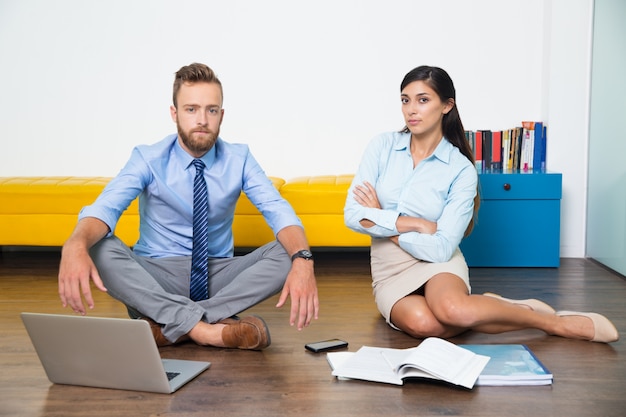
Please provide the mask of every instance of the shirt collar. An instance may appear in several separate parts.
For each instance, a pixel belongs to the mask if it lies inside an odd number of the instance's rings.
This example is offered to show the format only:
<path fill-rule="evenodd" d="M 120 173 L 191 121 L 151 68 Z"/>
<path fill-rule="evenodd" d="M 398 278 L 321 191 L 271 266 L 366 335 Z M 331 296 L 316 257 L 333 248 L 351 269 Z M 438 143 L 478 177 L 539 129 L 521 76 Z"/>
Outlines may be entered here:
<path fill-rule="evenodd" d="M 202 160 L 207 168 L 210 168 L 213 164 L 216 158 L 216 149 L 221 139 L 218 137 L 214 146 L 204 155 L 200 158 L 195 158 L 185 151 L 180 144 L 178 136 L 177 135 L 174 148 L 177 156 L 183 163 L 182 165 L 188 168 L 191 166 L 194 159 L 198 159 Z"/>
<path fill-rule="evenodd" d="M 432 156 L 447 164 L 450 161 L 451 155 L 454 149 L 454 145 L 452 145 L 444 136 L 441 141 L 433 153 Z"/>
<path fill-rule="evenodd" d="M 433 153 L 429 158 L 436 158 L 445 163 L 449 163 L 451 154 L 454 148 L 454 147 L 444 136 Z M 411 133 L 404 133 L 394 146 L 394 149 L 398 151 L 405 151 L 410 153 L 410 147 Z"/>

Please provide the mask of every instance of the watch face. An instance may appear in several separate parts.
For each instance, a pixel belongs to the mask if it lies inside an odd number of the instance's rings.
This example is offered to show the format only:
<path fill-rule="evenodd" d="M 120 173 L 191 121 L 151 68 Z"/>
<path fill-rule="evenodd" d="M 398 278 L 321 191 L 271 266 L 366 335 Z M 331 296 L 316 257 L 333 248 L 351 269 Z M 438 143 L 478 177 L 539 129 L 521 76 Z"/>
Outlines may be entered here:
<path fill-rule="evenodd" d="M 292 260 L 294 260 L 297 258 L 302 258 L 308 260 L 314 259 L 313 258 L 313 254 L 308 250 L 301 250 L 297 252 L 292 256 Z"/>

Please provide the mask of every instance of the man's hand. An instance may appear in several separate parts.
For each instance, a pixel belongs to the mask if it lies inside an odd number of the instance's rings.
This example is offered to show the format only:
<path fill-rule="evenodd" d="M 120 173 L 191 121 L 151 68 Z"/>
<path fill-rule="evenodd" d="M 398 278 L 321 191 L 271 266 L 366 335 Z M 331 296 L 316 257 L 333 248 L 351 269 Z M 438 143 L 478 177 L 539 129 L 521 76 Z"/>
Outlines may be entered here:
<path fill-rule="evenodd" d="M 97 288 L 105 292 L 107 291 L 99 276 L 98 272 L 91 258 L 86 250 L 82 250 L 72 251 L 68 248 L 64 248 L 61 260 L 58 279 L 59 289 L 59 295 L 64 307 L 70 306 L 73 311 L 82 315 L 86 314 L 85 302 L 90 309 L 93 309 L 95 304 L 91 293 L 90 280 L 92 280 Z"/>
<path fill-rule="evenodd" d="M 95 308 L 90 286 L 91 279 L 97 288 L 103 292 L 107 291 L 89 254 L 89 248 L 105 235 L 108 231 L 108 226 L 99 220 L 92 218 L 86 218 L 80 221 L 73 233 L 63 247 L 62 251 L 58 277 L 59 295 L 64 307 L 70 306 L 73 311 L 82 315 L 86 314 L 86 309 L 83 300 L 90 309 Z"/>
<path fill-rule="evenodd" d="M 312 319 L 318 319 L 319 309 L 319 302 L 316 281 L 314 271 L 313 261 L 300 258 L 296 258 L 292 263 L 291 269 L 288 274 L 276 307 L 281 307 L 285 304 L 288 297 L 291 296 L 290 325 L 296 325 L 299 331 L 310 324 Z M 299 226 L 287 226 L 278 232 L 277 238 L 290 256 L 300 250 L 309 249 L 306 237 L 303 229 Z"/>
<path fill-rule="evenodd" d="M 297 320 L 297 329 L 301 330 L 309 325 L 312 319 L 317 319 L 319 312 L 319 302 L 316 281 L 314 274 L 313 261 L 298 258 L 293 261 L 292 267 L 288 275 L 276 307 L 283 307 L 289 295 L 291 298 L 290 321 L 290 325 L 295 325 Z"/>

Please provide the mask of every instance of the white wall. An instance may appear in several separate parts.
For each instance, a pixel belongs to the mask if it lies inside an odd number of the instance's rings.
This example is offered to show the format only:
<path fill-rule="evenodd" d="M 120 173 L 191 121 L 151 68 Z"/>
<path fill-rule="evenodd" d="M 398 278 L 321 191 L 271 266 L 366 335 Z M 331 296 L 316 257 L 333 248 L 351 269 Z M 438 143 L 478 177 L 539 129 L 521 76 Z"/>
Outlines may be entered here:
<path fill-rule="evenodd" d="M 588 171 L 587 161 L 588 159 L 590 80 L 593 10 L 593 0 L 553 0 L 549 27 L 545 41 L 549 49 L 548 57 L 544 64 L 548 67 L 545 90 L 548 96 L 544 103 L 544 119 L 548 120 L 549 130 L 547 153 L 548 157 L 547 164 L 550 170 L 563 173 L 563 192 L 561 210 L 561 257 L 585 257 L 587 183 Z"/>
<path fill-rule="evenodd" d="M 373 0 L 297 2 L 286 0 L 251 1 L 171 0 L 0 0 L 0 176 L 27 175 L 115 175 L 125 162 L 134 144 L 155 142 L 175 130 L 169 116 L 173 73 L 181 66 L 198 60 L 214 68 L 224 84 L 226 113 L 221 135 L 226 141 L 248 143 L 267 174 L 287 178 L 303 175 L 352 173 L 356 169 L 366 142 L 377 133 L 403 127 L 398 98 L 401 78 L 417 64 L 443 66 L 456 82 L 458 104 L 466 129 L 506 129 L 520 124 L 521 120 L 545 120 L 549 128 L 548 168 L 564 173 L 564 185 L 561 256 L 584 256 L 584 194 L 587 129 L 591 0 L 450 0 L 443 2 L 416 0 L 392 0 L 383 3 Z"/>

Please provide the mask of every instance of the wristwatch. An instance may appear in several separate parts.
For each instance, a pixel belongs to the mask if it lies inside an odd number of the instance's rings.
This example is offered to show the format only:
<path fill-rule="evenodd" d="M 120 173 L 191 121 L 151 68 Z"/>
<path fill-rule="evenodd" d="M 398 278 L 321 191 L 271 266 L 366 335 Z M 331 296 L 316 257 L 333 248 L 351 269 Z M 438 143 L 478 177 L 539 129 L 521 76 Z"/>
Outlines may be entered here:
<path fill-rule="evenodd" d="M 294 254 L 291 258 L 292 262 L 297 258 L 302 258 L 306 260 L 313 260 L 313 254 L 308 250 L 300 250 Z"/>

